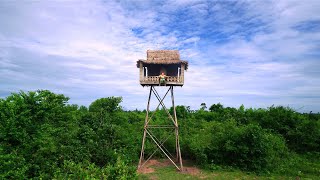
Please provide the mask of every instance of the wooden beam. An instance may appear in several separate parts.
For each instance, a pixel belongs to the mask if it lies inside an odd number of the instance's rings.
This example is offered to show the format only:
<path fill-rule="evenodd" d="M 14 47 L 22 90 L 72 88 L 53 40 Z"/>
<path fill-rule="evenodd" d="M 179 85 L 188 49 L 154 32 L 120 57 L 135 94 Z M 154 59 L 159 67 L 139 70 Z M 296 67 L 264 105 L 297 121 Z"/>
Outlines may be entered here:
<path fill-rule="evenodd" d="M 146 128 L 148 121 L 149 109 L 151 96 L 151 92 L 153 87 L 151 86 L 150 88 L 148 100 L 147 109 L 145 121 L 144 132 L 142 141 L 142 145 L 140 157 L 138 168 L 139 169 L 141 165 L 142 161 L 144 158 L 144 150 L 145 144 L 146 132 Z"/>
<path fill-rule="evenodd" d="M 175 126 L 169 125 L 149 125 L 146 127 L 151 128 L 175 128 Z"/>
<path fill-rule="evenodd" d="M 172 121 L 176 127 L 177 127 L 177 126 L 174 120 L 168 110 L 163 102 L 162 101 L 160 102 L 163 108 L 167 114 L 168 116 Z M 154 89 L 153 91 L 157 99 L 160 101 L 160 97 L 157 91 Z M 173 86 L 170 86 L 169 90 L 173 88 Z"/>
<path fill-rule="evenodd" d="M 146 133 L 147 132 L 151 138 L 162 152 L 166 155 L 164 156 L 168 156 L 167 157 L 178 170 L 180 170 L 180 169 L 174 162 L 167 154 L 157 142 L 149 132 L 147 129 Z"/>
<path fill-rule="evenodd" d="M 174 91 L 172 86 L 171 92 L 171 96 L 174 116 L 175 123 L 176 123 L 175 133 L 176 137 L 176 157 L 177 159 L 180 164 L 181 172 L 183 169 L 183 167 L 181 154 L 179 140 L 178 125 L 177 117 L 176 113 L 176 109 L 174 101 Z"/>
<path fill-rule="evenodd" d="M 170 89 L 170 87 L 164 96 L 161 100 L 161 101 L 158 99 L 160 102 L 155 110 L 151 116 L 148 120 L 146 124 L 145 123 L 145 127 L 153 117 L 156 112 L 158 109 L 160 105 L 163 101 L 167 95 Z M 152 92 L 153 90 L 155 88 L 152 88 Z"/>
<path fill-rule="evenodd" d="M 181 66 L 181 82 L 183 85 L 184 81 L 184 76 L 185 64 L 182 63 Z"/>
<path fill-rule="evenodd" d="M 157 148 L 147 159 L 139 168 L 142 168 L 151 158 L 158 150 Z M 161 146 L 164 147 L 163 145 L 167 140 L 170 136 L 167 136 L 167 138 L 161 142 Z"/>
<path fill-rule="evenodd" d="M 144 63 L 140 62 L 140 82 L 143 81 L 144 81 L 144 75 L 143 64 Z"/>

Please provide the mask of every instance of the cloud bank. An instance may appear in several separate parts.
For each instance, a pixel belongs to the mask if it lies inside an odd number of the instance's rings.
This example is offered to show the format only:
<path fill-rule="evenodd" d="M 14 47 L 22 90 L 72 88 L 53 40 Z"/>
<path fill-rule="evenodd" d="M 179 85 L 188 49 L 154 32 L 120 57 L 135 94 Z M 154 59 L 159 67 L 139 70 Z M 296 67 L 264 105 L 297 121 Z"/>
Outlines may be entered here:
<path fill-rule="evenodd" d="M 302 1 L 203 1 L 173 0 L 161 1 L 68 1 L 64 2 L 52 1 L 31 1 L 27 2 L 5 1 L 0 4 L 0 97 L 4 98 L 12 92 L 24 90 L 48 89 L 57 93 L 63 93 L 71 98 L 70 102 L 83 105 L 88 105 L 97 98 L 109 96 L 121 96 L 125 99 L 122 105 L 127 109 L 145 109 L 148 89 L 140 87 L 138 79 L 138 70 L 135 66 L 136 60 L 145 58 L 147 49 L 179 49 L 182 58 L 189 61 L 190 66 L 185 78 L 184 88 L 176 88 L 176 103 L 198 108 L 203 101 L 209 105 L 220 102 L 227 106 L 237 107 L 243 104 L 247 107 L 267 107 L 273 104 L 288 106 L 303 112 L 320 112 L 320 2 L 310 0 L 306 3 Z"/>

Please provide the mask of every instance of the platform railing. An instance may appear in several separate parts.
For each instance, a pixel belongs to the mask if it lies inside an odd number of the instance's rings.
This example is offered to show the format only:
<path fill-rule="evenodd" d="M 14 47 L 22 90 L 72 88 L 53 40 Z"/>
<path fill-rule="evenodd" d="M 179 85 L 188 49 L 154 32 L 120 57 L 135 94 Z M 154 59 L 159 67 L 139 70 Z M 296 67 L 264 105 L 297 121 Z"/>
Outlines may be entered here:
<path fill-rule="evenodd" d="M 166 82 L 183 82 L 183 78 L 181 75 L 180 77 L 174 76 L 166 76 Z M 141 80 L 144 82 L 153 82 L 158 83 L 159 81 L 159 76 L 146 76 Z"/>

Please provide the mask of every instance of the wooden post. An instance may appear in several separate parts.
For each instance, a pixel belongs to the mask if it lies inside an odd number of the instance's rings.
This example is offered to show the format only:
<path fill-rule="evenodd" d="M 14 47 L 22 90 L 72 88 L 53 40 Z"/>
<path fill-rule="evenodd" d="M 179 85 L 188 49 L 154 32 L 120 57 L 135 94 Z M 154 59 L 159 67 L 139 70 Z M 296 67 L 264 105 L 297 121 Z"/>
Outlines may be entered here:
<path fill-rule="evenodd" d="M 147 109 L 146 115 L 144 128 L 144 132 L 142 141 L 142 145 L 140 157 L 138 168 L 138 170 L 141 166 L 142 161 L 144 160 L 144 152 L 145 142 L 147 127 L 149 116 L 149 110 L 151 95 L 152 90 L 153 86 L 150 87 L 150 88 L 148 100 Z"/>
<path fill-rule="evenodd" d="M 182 172 L 183 171 L 183 167 L 181 154 L 179 141 L 178 124 L 176 112 L 176 108 L 174 102 L 174 98 L 173 85 L 171 88 L 171 93 L 172 103 L 174 116 L 175 124 L 175 128 L 176 144 L 176 156 L 177 160 L 180 164 L 180 168 Z"/>
<path fill-rule="evenodd" d="M 144 73 L 143 64 L 144 63 L 140 62 L 140 82 L 144 80 Z"/>
<path fill-rule="evenodd" d="M 181 82 L 184 83 L 184 76 L 185 64 L 182 63 L 181 66 Z"/>

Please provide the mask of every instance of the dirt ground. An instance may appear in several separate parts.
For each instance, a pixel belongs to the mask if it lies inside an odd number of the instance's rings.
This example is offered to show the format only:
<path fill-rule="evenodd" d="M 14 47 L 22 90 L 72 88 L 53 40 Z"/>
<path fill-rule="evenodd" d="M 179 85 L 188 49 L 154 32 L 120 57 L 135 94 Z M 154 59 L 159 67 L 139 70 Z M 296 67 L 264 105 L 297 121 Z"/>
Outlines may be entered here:
<path fill-rule="evenodd" d="M 155 167 L 162 167 L 173 166 L 173 164 L 168 160 L 160 161 L 156 159 L 151 159 L 145 164 L 144 164 L 142 168 L 140 168 L 137 172 L 141 174 L 146 174 L 155 172 Z M 196 175 L 200 174 L 200 170 L 196 167 L 192 167 L 186 166 L 183 169 L 183 171 L 179 173 L 194 175 Z M 184 164 L 190 164 L 187 160 Z"/>

